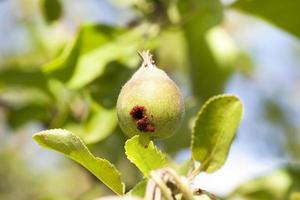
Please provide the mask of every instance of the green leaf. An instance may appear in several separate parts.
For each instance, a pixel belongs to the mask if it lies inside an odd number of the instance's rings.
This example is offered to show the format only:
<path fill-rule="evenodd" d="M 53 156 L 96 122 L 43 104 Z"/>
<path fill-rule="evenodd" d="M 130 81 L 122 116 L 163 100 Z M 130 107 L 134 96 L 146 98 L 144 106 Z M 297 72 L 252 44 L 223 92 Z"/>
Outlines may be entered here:
<path fill-rule="evenodd" d="M 103 74 L 108 64 L 114 61 L 118 61 L 120 63 L 127 65 L 131 63 L 137 64 L 138 58 L 136 55 L 136 51 L 138 48 L 138 42 L 142 36 L 140 32 L 136 30 L 133 30 L 119 36 L 115 41 L 113 40 L 108 43 L 97 48 L 93 50 L 88 53 L 81 56 L 76 64 L 74 73 L 71 79 L 68 83 L 68 86 L 73 89 L 78 89 L 90 83 L 98 77 Z"/>
<path fill-rule="evenodd" d="M 43 65 L 42 69 L 45 73 L 52 77 L 61 81 L 64 82 L 68 81 L 72 75 L 74 70 L 74 65 L 75 67 L 80 52 L 81 40 L 81 36 L 80 31 L 77 36 L 68 44 L 67 44 L 65 48 L 59 56 L 50 62 Z"/>
<path fill-rule="evenodd" d="M 153 44 L 152 38 L 145 41 L 143 33 L 149 30 L 144 27 L 138 27 L 130 30 L 123 28 L 113 27 L 102 25 L 98 26 L 83 26 L 74 41 L 66 47 L 65 51 L 56 59 L 52 62 L 44 66 L 44 70 L 60 80 L 67 83 L 67 86 L 72 89 L 80 89 L 89 84 L 104 74 L 107 67 L 114 67 L 110 64 L 117 62 L 127 67 L 137 66 L 139 59 L 136 52 L 143 40 L 143 47 L 147 48 Z"/>
<path fill-rule="evenodd" d="M 117 37 L 125 32 L 125 29 L 123 28 L 114 27 L 106 25 L 90 25 L 82 25 L 79 30 L 75 38 L 69 43 L 68 43 L 63 51 L 57 58 L 43 66 L 43 70 L 52 76 L 64 82 L 66 82 L 70 80 L 74 73 L 76 68 L 76 65 L 80 57 L 81 56 L 103 45 L 112 41 Z"/>
<path fill-rule="evenodd" d="M 140 197 L 144 197 L 145 195 L 147 184 L 147 180 L 143 180 L 141 181 L 134 186 L 128 193 L 131 195 Z"/>
<path fill-rule="evenodd" d="M 139 170 L 144 174 L 144 176 L 148 178 L 150 174 L 150 171 L 164 167 L 167 163 L 167 159 L 165 155 L 161 152 L 157 148 L 152 141 L 151 141 L 147 138 L 137 135 L 126 141 L 125 146 L 125 152 L 127 156 L 127 157 L 132 163 L 136 165 Z"/>
<path fill-rule="evenodd" d="M 291 194 L 290 199 L 291 200 L 300 200 L 300 192 L 295 192 Z"/>
<path fill-rule="evenodd" d="M 1 70 L 0 73 L 0 88 L 3 87 L 22 87 L 39 88 L 45 90 L 47 90 L 47 83 L 48 85 L 47 77 L 38 69 L 28 69 L 6 68 L 8 69 Z"/>
<path fill-rule="evenodd" d="M 41 8 L 45 19 L 47 23 L 51 23 L 57 20 L 61 17 L 62 13 L 62 8 L 61 4 L 59 0 L 42 0 Z"/>
<path fill-rule="evenodd" d="M 123 27 L 113 26 L 101 24 L 89 24 L 91 25 L 86 24 L 88 25 L 84 25 L 80 28 L 80 32 L 82 39 L 82 43 L 80 51 L 81 55 L 82 55 L 91 51 L 116 39 L 123 34 L 127 32 L 127 29 Z"/>
<path fill-rule="evenodd" d="M 286 1 L 278 0 L 238 0 L 230 6 L 237 9 L 238 9 L 247 13 L 255 15 L 261 17 L 265 19 L 271 23 L 292 34 L 300 38 L 300 11 L 299 13 L 300 7 L 300 1 L 296 0 L 284 0 Z"/>
<path fill-rule="evenodd" d="M 222 21 L 223 17 L 223 8 L 221 2 L 218 0 L 209 0 L 211 1 L 203 0 L 179 0 L 178 3 L 178 7 L 184 21 L 184 29 L 185 27 L 188 31 L 195 30 L 196 30 L 195 34 L 203 33 L 212 27 L 218 24 Z"/>
<path fill-rule="evenodd" d="M 205 36 L 201 35 L 194 35 L 187 38 L 189 46 L 190 73 L 192 84 L 193 93 L 196 97 L 201 100 L 207 100 L 211 96 L 216 95 L 224 91 L 224 87 L 231 73 L 231 69 L 219 65 L 214 57 L 214 56 L 209 48 L 208 44 L 206 40 Z M 194 39 L 197 37 L 196 42 Z M 196 34 L 196 32 L 192 33 Z"/>
<path fill-rule="evenodd" d="M 42 146 L 62 153 L 73 160 L 77 162 L 86 168 L 113 191 L 120 195 L 124 193 L 124 185 L 121 180 L 120 174 L 114 166 L 108 161 L 104 159 L 96 157 L 91 153 L 79 137 L 66 130 L 60 129 L 52 129 L 36 133 L 33 137 L 38 144 Z"/>
<path fill-rule="evenodd" d="M 213 27 L 221 23 L 223 16 L 223 11 L 222 6 L 219 0 L 180 0 L 178 5 L 183 21 L 186 20 L 183 29 L 187 47 L 187 59 L 189 62 L 189 70 L 193 93 L 198 99 L 205 100 L 212 96 L 223 92 L 224 86 L 230 75 L 232 70 L 219 64 L 209 45 L 206 35 L 207 31 Z"/>
<path fill-rule="evenodd" d="M 196 120 L 192 136 L 192 155 L 195 160 L 201 162 L 201 166 L 203 170 L 209 173 L 213 172 L 220 168 L 224 163 L 227 157 L 230 147 L 235 135 L 237 129 L 241 120 L 242 114 L 242 105 L 240 101 L 236 96 L 226 95 L 220 95 L 214 97 L 210 99 L 204 104 L 199 113 Z"/>

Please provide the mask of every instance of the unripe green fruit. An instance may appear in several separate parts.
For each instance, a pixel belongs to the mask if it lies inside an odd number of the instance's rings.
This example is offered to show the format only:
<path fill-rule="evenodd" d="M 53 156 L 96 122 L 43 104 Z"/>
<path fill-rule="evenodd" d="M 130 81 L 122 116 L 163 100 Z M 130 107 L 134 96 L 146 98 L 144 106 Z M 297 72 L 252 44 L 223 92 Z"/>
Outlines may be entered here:
<path fill-rule="evenodd" d="M 171 136 L 179 126 L 184 113 L 184 103 L 180 91 L 176 85 L 163 70 L 159 69 L 155 66 L 150 53 L 145 51 L 140 54 L 143 59 L 143 64 L 123 87 L 119 95 L 117 103 L 117 112 L 119 124 L 122 130 L 130 137 L 137 135 L 148 135 L 151 139 L 160 138 L 165 138 Z"/>

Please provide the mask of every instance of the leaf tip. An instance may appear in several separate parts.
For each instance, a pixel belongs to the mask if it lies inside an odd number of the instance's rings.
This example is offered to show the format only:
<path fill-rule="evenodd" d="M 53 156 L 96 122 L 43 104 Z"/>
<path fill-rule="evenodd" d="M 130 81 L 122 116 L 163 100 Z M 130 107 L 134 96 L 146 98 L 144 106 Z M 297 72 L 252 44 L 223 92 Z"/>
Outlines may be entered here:
<path fill-rule="evenodd" d="M 211 103 L 213 101 L 222 99 L 225 100 L 227 99 L 228 103 L 231 103 L 236 106 L 236 108 L 240 110 L 240 115 L 242 118 L 243 112 L 243 104 L 239 96 L 234 94 L 226 93 L 228 94 L 223 94 L 215 96 L 208 100 L 208 103 Z"/>
<path fill-rule="evenodd" d="M 39 144 L 41 145 L 42 141 L 41 141 L 43 137 L 44 131 L 40 131 L 40 132 L 35 133 L 32 137 L 34 141 L 35 141 Z"/>
<path fill-rule="evenodd" d="M 66 134 L 70 134 L 69 131 L 62 129 L 48 129 L 50 130 L 45 130 L 35 133 L 32 137 L 37 143 L 43 146 L 44 141 L 45 141 L 47 136 L 63 134 L 66 135 Z"/>

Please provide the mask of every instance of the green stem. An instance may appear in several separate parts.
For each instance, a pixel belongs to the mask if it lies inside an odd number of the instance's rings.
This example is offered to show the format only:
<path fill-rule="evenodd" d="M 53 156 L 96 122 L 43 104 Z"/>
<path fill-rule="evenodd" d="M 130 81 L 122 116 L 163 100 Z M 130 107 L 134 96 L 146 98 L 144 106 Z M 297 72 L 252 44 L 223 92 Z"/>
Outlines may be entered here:
<path fill-rule="evenodd" d="M 188 175 L 188 180 L 191 181 L 200 173 L 204 170 L 202 165 L 201 165 L 193 171 L 192 170 L 191 174 Z"/>

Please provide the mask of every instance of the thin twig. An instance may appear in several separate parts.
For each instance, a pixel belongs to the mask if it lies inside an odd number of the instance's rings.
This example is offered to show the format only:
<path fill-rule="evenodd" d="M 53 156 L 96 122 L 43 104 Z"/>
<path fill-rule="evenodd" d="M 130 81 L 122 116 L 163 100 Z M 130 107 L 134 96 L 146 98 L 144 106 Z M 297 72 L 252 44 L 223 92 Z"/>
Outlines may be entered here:
<path fill-rule="evenodd" d="M 176 183 L 177 186 L 180 191 L 181 189 L 182 194 L 186 200 L 193 200 L 193 194 L 192 192 L 187 185 L 188 184 L 187 181 L 183 181 L 183 179 L 179 176 L 177 174 L 174 170 L 170 169 L 167 170 L 167 171 L 172 177 Z"/>
<path fill-rule="evenodd" d="M 150 179 L 147 184 L 145 198 L 145 200 L 153 200 L 154 198 L 154 194 L 156 185 L 154 181 L 155 180 Z"/>
<path fill-rule="evenodd" d="M 155 171 L 152 171 L 150 175 L 151 175 L 151 177 L 155 182 L 160 189 L 162 193 L 167 200 L 174 200 L 172 196 L 172 194 L 170 190 L 162 180 L 160 175 Z"/>
<path fill-rule="evenodd" d="M 155 187 L 154 194 L 154 200 L 161 200 L 162 199 L 162 195 L 161 190 L 159 187 Z"/>

